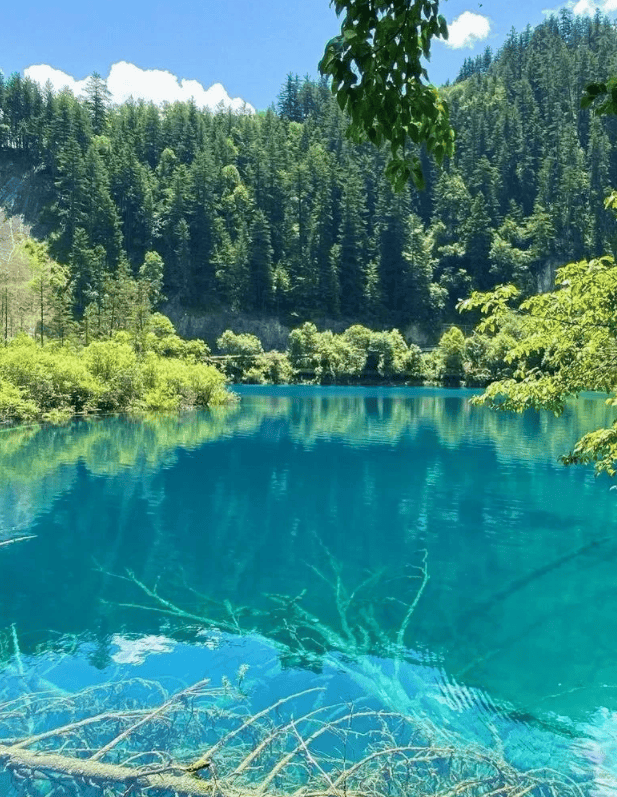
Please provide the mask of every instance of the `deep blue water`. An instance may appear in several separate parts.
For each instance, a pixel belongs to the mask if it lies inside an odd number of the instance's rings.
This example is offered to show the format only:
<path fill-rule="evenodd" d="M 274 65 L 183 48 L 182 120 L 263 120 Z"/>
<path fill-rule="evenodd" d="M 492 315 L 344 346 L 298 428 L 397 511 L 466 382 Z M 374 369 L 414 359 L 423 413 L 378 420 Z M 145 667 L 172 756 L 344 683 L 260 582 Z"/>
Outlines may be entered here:
<path fill-rule="evenodd" d="M 510 761 L 521 767 L 547 765 L 601 779 L 617 777 L 617 539 L 614 520 L 616 495 L 606 477 L 595 479 L 590 469 L 566 469 L 556 461 L 583 432 L 612 419 L 600 398 L 584 398 L 563 417 L 498 415 L 469 405 L 470 392 L 421 389 L 240 388 L 241 402 L 233 409 L 154 419 L 111 418 L 70 423 L 69 427 L 6 431 L 0 434 L 0 526 L 3 538 L 32 537 L 0 548 L 0 627 L 7 629 L 3 645 L 5 691 L 10 694 L 17 671 L 36 688 L 39 679 L 70 692 L 129 674 L 183 684 L 207 675 L 217 683 L 249 665 L 242 681 L 256 708 L 316 683 L 326 688 L 325 700 L 364 700 L 376 707 L 419 714 L 468 740 L 492 746 L 497 733 Z"/>

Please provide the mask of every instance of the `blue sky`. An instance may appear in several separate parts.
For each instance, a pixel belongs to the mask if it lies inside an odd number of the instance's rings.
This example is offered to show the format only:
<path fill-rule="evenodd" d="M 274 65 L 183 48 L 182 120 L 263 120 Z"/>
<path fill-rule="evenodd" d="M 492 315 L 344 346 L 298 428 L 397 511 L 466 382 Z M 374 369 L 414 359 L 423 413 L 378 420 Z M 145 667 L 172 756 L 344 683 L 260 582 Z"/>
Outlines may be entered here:
<path fill-rule="evenodd" d="M 49 76 L 57 87 L 64 82 L 79 89 L 70 79 L 82 80 L 95 70 L 107 78 L 114 63 L 128 62 L 115 68 L 114 83 L 119 92 L 150 95 L 159 86 L 164 98 L 195 95 L 199 104 L 210 104 L 212 97 L 226 99 L 221 88 L 207 96 L 202 89 L 220 82 L 231 97 L 240 97 L 259 110 L 274 101 L 287 72 L 317 75 L 317 64 L 327 40 L 338 32 L 337 19 L 327 0 L 178 0 L 172 3 L 159 0 L 108 0 L 95 4 L 74 0 L 55 1 L 29 0 L 27 14 L 20 3 L 4 4 L 0 37 L 0 68 L 6 73 L 25 70 L 33 65 L 45 65 L 37 71 L 25 72 L 39 80 Z M 542 21 L 547 7 L 560 8 L 556 0 L 487 0 L 480 1 L 448 0 L 440 6 L 450 25 L 453 47 L 435 42 L 429 71 L 432 81 L 438 84 L 455 77 L 463 59 L 483 51 L 487 44 L 498 50 L 512 26 L 519 30 Z M 571 0 L 564 4 L 579 13 L 593 13 L 596 0 Z M 612 16 L 617 10 L 617 0 L 597 0 L 597 5 Z M 145 74 L 141 70 L 166 70 L 171 75 Z M 175 79 L 193 81 L 183 86 Z M 48 68 L 67 73 L 64 77 Z"/>

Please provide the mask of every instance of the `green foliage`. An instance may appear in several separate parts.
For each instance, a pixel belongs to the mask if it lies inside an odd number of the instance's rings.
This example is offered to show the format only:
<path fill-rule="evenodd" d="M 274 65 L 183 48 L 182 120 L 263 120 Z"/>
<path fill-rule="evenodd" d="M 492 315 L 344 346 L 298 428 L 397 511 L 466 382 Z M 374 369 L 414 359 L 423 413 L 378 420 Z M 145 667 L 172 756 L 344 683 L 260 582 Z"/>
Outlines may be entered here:
<path fill-rule="evenodd" d="M 337 14 L 345 13 L 340 35 L 329 42 L 319 66 L 321 73 L 332 78 L 332 90 L 341 109 L 346 110 L 351 119 L 347 135 L 357 141 L 366 138 L 378 147 L 384 142 L 389 142 L 391 151 L 386 174 L 396 189 L 401 191 L 410 176 L 417 187 L 425 186 L 419 154 L 407 154 L 406 143 L 423 144 L 439 163 L 453 152 L 454 133 L 449 125 L 448 107 L 434 87 L 424 83 L 428 76 L 422 60 L 430 57 L 430 44 L 433 37 L 448 38 L 445 17 L 438 15 L 438 2 L 399 0 L 377 3 L 370 0 L 336 0 L 335 7 Z"/>
<path fill-rule="evenodd" d="M 20 335 L 11 342 L 8 347 L 0 350 L 0 377 L 21 391 L 23 398 L 34 403 L 41 415 L 55 410 L 70 410 L 74 413 L 93 411 L 97 406 L 103 392 L 103 387 L 96 374 L 91 371 L 84 359 L 67 346 L 58 346 L 52 343 L 41 348 L 36 346 L 33 340 L 24 335 Z"/>
<path fill-rule="evenodd" d="M 204 364 L 207 348 L 201 341 L 182 341 L 176 334 L 170 322 L 161 315 L 151 319 L 151 328 L 139 342 L 125 331 L 116 332 L 110 340 L 94 341 L 84 348 L 52 341 L 41 347 L 26 335 L 20 335 L 0 350 L 0 421 L 38 419 L 57 421 L 77 413 L 123 412 L 130 410 L 168 410 L 224 403 L 230 398 L 225 389 L 225 376 L 213 366 Z"/>
<path fill-rule="evenodd" d="M 223 403 L 228 397 L 224 389 L 224 378 L 221 373 L 211 366 L 204 365 L 175 358 L 162 358 L 151 351 L 146 357 L 142 367 L 145 392 L 137 407 L 148 410 L 171 411 L 194 406 L 205 406 Z"/>
<path fill-rule="evenodd" d="M 125 411 L 133 405 L 144 390 L 144 382 L 143 373 L 135 351 L 127 333 L 119 332 L 109 341 L 95 341 L 86 348 L 83 354 L 83 361 L 90 373 L 97 377 L 104 388 L 99 400 L 99 406 L 104 412 Z"/>
<path fill-rule="evenodd" d="M 286 353 L 279 352 L 274 350 L 257 355 L 253 360 L 247 369 L 235 377 L 239 381 L 250 384 L 288 384 L 294 381 L 294 371 Z"/>
<path fill-rule="evenodd" d="M 290 332 L 288 351 L 290 363 L 300 373 L 310 374 L 318 382 L 344 381 L 349 378 L 359 376 L 363 369 L 366 361 L 366 352 L 344 335 L 335 335 L 331 331 L 319 332 L 314 324 L 308 322 Z"/>
<path fill-rule="evenodd" d="M 366 356 L 354 346 L 350 345 L 343 335 L 335 335 L 329 330 L 318 334 L 317 343 L 317 349 L 315 354 L 318 364 L 315 370 L 315 379 L 320 382 L 340 381 L 359 376 L 366 361 Z"/>
<path fill-rule="evenodd" d="M 395 158 L 423 158 L 426 191 L 418 192 L 408 181 L 397 195 L 383 173 L 393 145 L 383 138 L 381 147 L 359 145 L 345 135 L 346 128 L 420 139 L 436 122 L 430 115 L 441 102 L 422 76 L 407 83 L 425 46 L 436 33 L 437 5 L 429 2 L 419 22 L 417 0 L 347 0 L 338 4 L 344 30 L 326 49 L 333 88 L 346 103 L 343 113 L 325 78 L 317 81 L 288 75 L 277 113 L 272 109 L 254 116 L 196 109 L 192 103 L 176 103 L 161 109 L 146 103 L 107 104 L 104 81 L 93 75 L 86 99 L 44 91 L 26 79 L 8 79 L 0 103 L 0 159 L 18 161 L 50 186 L 50 204 L 42 221 L 50 231 L 49 254 L 65 271 L 57 286 L 44 277 L 41 323 L 40 291 L 25 303 L 25 279 L 19 287 L 1 273 L 0 307 L 8 337 L 30 326 L 34 311 L 44 339 L 75 337 L 74 320 L 86 341 L 110 338 L 117 331 L 140 332 L 166 295 L 176 314 L 189 308 L 201 313 L 232 306 L 242 313 L 274 314 L 289 327 L 320 318 L 326 326 L 361 324 L 377 329 L 414 327 L 432 339 L 443 323 L 456 323 L 455 304 L 472 290 L 488 291 L 501 282 L 512 282 L 527 296 L 550 287 L 556 264 L 616 251 L 617 224 L 605 206 L 606 189 L 617 173 L 615 119 L 580 112 L 579 101 L 585 85 L 594 82 L 609 87 L 617 36 L 610 19 L 565 13 L 532 29 L 510 34 L 499 53 L 465 61 L 458 81 L 440 91 L 457 134 L 456 149 L 437 170 L 417 145 L 396 148 Z M 405 172 L 395 168 L 390 175 L 400 181 Z M 439 135 L 431 140 L 438 155 Z"/>
<path fill-rule="evenodd" d="M 143 329 L 136 336 L 134 342 L 138 350 L 144 352 L 153 352 L 162 357 L 170 358 L 175 357 L 194 363 L 205 362 L 210 354 L 210 348 L 201 340 L 185 340 L 178 336 L 172 323 L 167 317 L 159 313 L 154 313 L 148 319 Z"/>
<path fill-rule="evenodd" d="M 359 352 L 368 352 L 369 345 L 373 334 L 371 330 L 361 325 L 357 324 L 347 328 L 343 334 L 344 339 L 354 348 Z"/>
<path fill-rule="evenodd" d="M 162 290 L 164 275 L 164 263 L 160 255 L 156 252 L 151 251 L 146 253 L 144 261 L 139 270 L 139 283 L 144 295 L 139 297 L 141 300 L 147 302 L 149 307 L 155 308 L 165 299 Z"/>
<path fill-rule="evenodd" d="M 243 374 L 255 367 L 255 361 L 258 356 L 263 354 L 263 348 L 261 342 L 256 336 L 249 334 L 237 334 L 230 330 L 226 330 L 217 340 L 217 347 L 222 354 L 228 357 L 225 367 L 226 372 L 233 381 L 243 381 Z M 255 376 L 248 381 L 260 381 Z"/>
<path fill-rule="evenodd" d="M 23 398 L 23 393 L 20 388 L 0 376 L 0 423 L 5 423 L 8 421 L 26 422 L 35 419 L 39 414 L 38 409 L 34 401 Z"/>
<path fill-rule="evenodd" d="M 336 334 L 329 330 L 320 332 L 314 323 L 307 322 L 290 332 L 287 354 L 274 351 L 264 353 L 258 340 L 255 336 L 236 335 L 228 330 L 218 341 L 219 348 L 223 349 L 222 342 L 225 336 L 225 351 L 236 353 L 236 358 L 228 368 L 236 380 L 245 382 L 281 384 L 306 379 L 319 383 L 352 383 L 362 379 L 387 379 L 421 381 L 423 377 L 421 351 L 416 345 L 408 346 L 399 331 L 375 332 L 361 325 L 353 325 L 340 334 Z"/>
<path fill-rule="evenodd" d="M 580 104 L 583 109 L 593 107 L 593 111 L 596 116 L 609 115 L 617 115 L 617 77 L 613 76 L 605 82 L 598 82 L 587 85 Z"/>
<path fill-rule="evenodd" d="M 388 332 L 377 332 L 372 334 L 369 343 L 368 349 L 369 359 L 374 359 L 377 372 L 384 377 L 401 377 L 406 374 L 409 364 L 409 350 L 399 330 L 392 330 Z"/>
<path fill-rule="evenodd" d="M 424 365 L 421 348 L 414 344 L 409 344 L 406 360 L 405 371 L 406 378 L 413 383 L 421 383 L 426 377 L 424 369 Z"/>
<path fill-rule="evenodd" d="M 434 360 L 437 378 L 445 384 L 460 384 L 465 376 L 464 364 L 465 360 L 465 338 L 463 332 L 457 327 L 450 327 L 441 337 L 434 355 Z"/>
<path fill-rule="evenodd" d="M 316 325 L 310 322 L 306 323 L 290 332 L 288 346 L 288 351 L 289 359 L 294 369 L 299 370 L 303 369 L 310 370 L 315 370 L 320 366 L 319 355 L 318 356 L 320 335 Z"/>
<path fill-rule="evenodd" d="M 490 294 L 475 294 L 462 305 L 462 309 L 479 309 L 486 315 L 479 329 L 506 334 L 511 331 L 512 315 L 516 318 L 517 338 L 504 359 L 512 370 L 512 375 L 491 383 L 477 402 L 496 409 L 522 412 L 527 409 L 546 409 L 558 415 L 563 413 L 568 397 L 577 397 L 584 391 L 596 391 L 610 394 L 609 403 L 616 403 L 613 398 L 617 382 L 617 265 L 612 257 L 604 256 L 593 260 L 570 263 L 557 271 L 555 290 L 521 301 L 514 288 L 505 286 Z M 598 430 L 583 437 L 564 459 L 567 464 L 596 462 L 596 470 L 614 474 L 617 457 L 617 425 L 610 429 Z"/>
<path fill-rule="evenodd" d="M 273 350 L 265 353 L 258 358 L 259 366 L 264 376 L 264 381 L 271 384 L 287 384 L 293 381 L 293 369 L 287 354 Z"/>

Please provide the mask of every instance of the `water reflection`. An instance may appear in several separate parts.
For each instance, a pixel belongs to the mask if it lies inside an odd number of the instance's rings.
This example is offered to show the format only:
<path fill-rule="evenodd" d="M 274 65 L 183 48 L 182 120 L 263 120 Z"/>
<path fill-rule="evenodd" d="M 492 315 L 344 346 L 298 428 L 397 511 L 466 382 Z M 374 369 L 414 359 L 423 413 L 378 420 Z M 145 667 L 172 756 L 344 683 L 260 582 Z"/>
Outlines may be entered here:
<path fill-rule="evenodd" d="M 304 679 L 328 677 L 342 694 L 371 695 L 384 706 L 427 715 L 488 745 L 496 716 L 513 752 L 542 747 L 542 761 L 571 756 L 577 721 L 610 728 L 617 705 L 617 681 L 613 674 L 617 628 L 617 596 L 613 588 L 617 542 L 613 541 L 614 498 L 607 481 L 580 469 L 563 469 L 554 460 L 587 430 L 610 422 L 614 412 L 597 399 L 582 400 L 558 420 L 548 416 L 507 417 L 469 406 L 465 391 L 294 389 L 243 390 L 240 405 L 217 411 L 143 419 L 117 418 L 75 422 L 64 428 L 16 430 L 0 434 L 0 523 L 5 536 L 28 534 L 36 538 L 0 549 L 0 625 L 17 627 L 22 655 L 75 652 L 103 672 L 118 665 L 141 666 L 140 655 L 159 662 L 185 656 L 187 650 L 203 649 L 205 633 L 217 626 L 220 638 L 249 640 L 242 656 L 257 670 L 265 649 L 269 663 L 259 678 L 280 695 L 282 673 L 304 673 Z"/>

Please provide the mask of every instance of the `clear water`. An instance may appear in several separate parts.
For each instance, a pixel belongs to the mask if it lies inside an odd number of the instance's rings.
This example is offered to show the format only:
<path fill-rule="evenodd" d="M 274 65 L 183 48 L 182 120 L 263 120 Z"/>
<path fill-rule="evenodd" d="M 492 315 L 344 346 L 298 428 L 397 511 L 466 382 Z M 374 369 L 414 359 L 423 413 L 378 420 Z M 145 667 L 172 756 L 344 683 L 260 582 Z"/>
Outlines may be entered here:
<path fill-rule="evenodd" d="M 141 420 L 117 418 L 75 422 L 64 428 L 9 430 L 0 434 L 0 528 L 3 540 L 25 538 L 0 548 L 0 627 L 5 628 L 1 685 L 7 695 L 26 684 L 72 691 L 132 675 L 184 684 L 208 675 L 213 683 L 240 678 L 255 710 L 297 690 L 319 684 L 330 702 L 363 700 L 373 706 L 420 715 L 470 741 L 494 747 L 497 737 L 509 761 L 523 768 L 551 765 L 611 794 L 617 780 L 617 617 L 615 500 L 610 481 L 584 469 L 565 469 L 555 460 L 585 431 L 613 420 L 601 399 L 584 398 L 563 417 L 498 415 L 469 405 L 470 392 L 420 389 L 240 388 L 241 402 L 231 409 Z"/>

